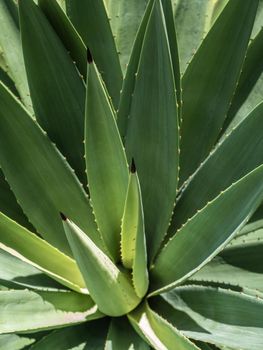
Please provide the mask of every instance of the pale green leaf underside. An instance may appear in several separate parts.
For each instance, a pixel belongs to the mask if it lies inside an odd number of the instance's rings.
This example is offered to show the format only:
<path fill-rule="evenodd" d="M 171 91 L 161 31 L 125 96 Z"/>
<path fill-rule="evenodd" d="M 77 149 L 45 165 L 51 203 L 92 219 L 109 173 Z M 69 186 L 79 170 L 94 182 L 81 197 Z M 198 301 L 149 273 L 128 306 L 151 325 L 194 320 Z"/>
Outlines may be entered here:
<path fill-rule="evenodd" d="M 13 334 L 3 334 L 5 335 L 0 335 L 0 350 L 6 350 L 4 349 L 13 350 L 21 350 L 25 349 L 25 347 L 30 345 L 34 343 L 35 341 L 34 337 L 32 337 L 29 335 L 26 336 Z"/>
<path fill-rule="evenodd" d="M 0 214 L 0 244 L 1 248 L 12 254 L 14 256 L 32 265 L 41 271 L 45 273 L 62 284 L 72 289 L 80 292 L 87 293 L 87 291 L 82 277 L 74 260 L 64 254 L 37 236 L 10 219 L 1 213 Z"/>
<path fill-rule="evenodd" d="M 2 333 L 24 332 L 29 331 L 43 330 L 75 324 L 102 317 L 102 314 L 98 311 L 97 307 L 93 302 L 89 296 L 85 296 L 74 292 L 36 292 L 25 290 L 11 290 L 9 291 L 0 291 L 0 311 L 1 315 L 0 324 L 0 332 Z"/>
<path fill-rule="evenodd" d="M 222 250 L 222 249 L 234 235 L 246 222 L 256 209 L 262 200 L 263 192 L 263 165 L 259 167 L 228 188 L 195 215 L 169 240 L 167 244 L 161 251 L 155 262 L 151 272 L 152 283 L 151 290 L 156 292 L 165 289 L 170 288 L 184 281 Z"/>

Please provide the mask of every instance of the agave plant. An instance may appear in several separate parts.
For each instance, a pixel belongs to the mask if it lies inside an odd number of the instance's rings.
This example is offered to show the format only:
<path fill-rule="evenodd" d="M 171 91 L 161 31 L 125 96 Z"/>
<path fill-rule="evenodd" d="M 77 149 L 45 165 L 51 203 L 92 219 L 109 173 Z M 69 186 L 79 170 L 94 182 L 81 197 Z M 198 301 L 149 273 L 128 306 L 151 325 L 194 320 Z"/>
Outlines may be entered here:
<path fill-rule="evenodd" d="M 263 77 L 263 57 L 262 2 L 258 7 L 258 0 L 180 0 L 173 2 L 169 0 L 37 0 L 0 0 L 0 335 L 0 350 L 32 349 L 165 350 L 202 350 L 223 349 L 263 350 L 263 214 L 260 206 L 263 200 Z"/>

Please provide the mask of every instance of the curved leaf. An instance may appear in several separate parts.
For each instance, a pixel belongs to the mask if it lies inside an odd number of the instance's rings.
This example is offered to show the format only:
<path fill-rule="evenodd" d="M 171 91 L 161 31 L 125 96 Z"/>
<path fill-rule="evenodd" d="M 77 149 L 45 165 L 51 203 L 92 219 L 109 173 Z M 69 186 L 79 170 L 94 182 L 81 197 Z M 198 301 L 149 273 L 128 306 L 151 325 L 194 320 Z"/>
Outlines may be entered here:
<path fill-rule="evenodd" d="M 110 253 L 115 261 L 119 260 L 119 255 L 121 223 L 128 183 L 128 167 L 126 158 L 122 143 L 115 120 L 115 116 L 110 104 L 100 76 L 94 63 L 90 62 L 88 66 L 87 81 L 85 140 L 85 152 L 87 173 L 91 200 L 99 230 Z"/>
<path fill-rule="evenodd" d="M 149 260 L 155 255 L 166 232 L 172 212 L 176 195 L 178 167 L 178 125 L 175 86 L 169 45 L 161 2 L 157 0 L 154 4 L 151 12 L 143 43 L 133 97 L 131 104 L 131 111 L 126 142 L 126 149 L 129 162 L 133 157 L 135 160 L 142 192 L 142 198 L 145 217 L 145 228 Z"/>
<path fill-rule="evenodd" d="M 235 234 L 249 218 L 256 209 L 262 200 L 263 192 L 263 165 L 261 165 L 223 192 L 205 207 L 190 219 L 168 242 L 157 257 L 151 271 L 152 290 L 153 294 L 157 294 L 183 282 L 215 256 L 232 239 Z"/>
<path fill-rule="evenodd" d="M 0 165 L 9 184 L 25 213 L 37 230 L 46 239 L 64 252 L 71 254 L 58 213 L 62 210 L 73 218 L 79 226 L 85 230 L 99 246 L 102 246 L 101 239 L 97 231 L 89 201 L 83 189 L 75 176 L 63 158 L 41 129 L 32 119 L 2 84 L 0 82 L 0 101 L 1 105 L 0 114 Z M 11 156 L 12 162 L 9 161 Z"/>
<path fill-rule="evenodd" d="M 9 333 L 31 331 L 44 330 L 62 327 L 63 326 L 76 324 L 103 317 L 94 303 L 89 296 L 85 296 L 74 292 L 34 292 L 26 290 L 11 290 L 9 291 L 0 291 L 0 311 L 1 315 L 0 324 L 0 334 Z"/>
<path fill-rule="evenodd" d="M 105 8 L 102 0 L 66 0 L 66 7 L 68 15 L 76 29 L 77 29 L 84 42 L 90 50 L 92 54 L 108 90 L 114 106 L 116 110 L 119 103 L 119 99 L 122 82 L 122 73 L 118 55 Z"/>
<path fill-rule="evenodd" d="M 84 131 L 85 86 L 66 50 L 49 23 L 39 8 L 32 0 L 21 0 L 19 3 L 19 8 L 21 32 L 23 51 L 29 86 L 35 113 L 38 121 L 61 152 L 68 159 L 69 163 L 76 172 L 83 184 L 86 184 L 83 141 Z"/>
<path fill-rule="evenodd" d="M 35 339 L 34 338 L 30 336 L 26 336 L 13 334 L 7 334 L 5 335 L 0 335 L 0 349 L 2 350 L 6 349 L 11 350 L 22 350 L 26 349 L 25 347 L 30 345 L 34 343 L 35 341 Z"/>
<path fill-rule="evenodd" d="M 258 4 L 258 0 L 253 0 L 249 2 L 243 1 L 230 0 L 223 10 L 191 61 L 183 77 L 182 83 L 183 95 L 182 122 L 181 130 L 180 179 L 181 185 L 192 174 L 209 153 L 217 138 L 220 132 L 234 92 L 246 52 Z"/>
<path fill-rule="evenodd" d="M 131 279 L 128 273 L 118 268 L 107 255 L 102 252 L 84 233 L 72 222 L 62 215 L 64 229 L 70 245 L 81 272 L 91 295 L 101 311 L 110 316 L 120 316 L 125 314 L 136 307 L 140 301 L 133 288 Z"/>

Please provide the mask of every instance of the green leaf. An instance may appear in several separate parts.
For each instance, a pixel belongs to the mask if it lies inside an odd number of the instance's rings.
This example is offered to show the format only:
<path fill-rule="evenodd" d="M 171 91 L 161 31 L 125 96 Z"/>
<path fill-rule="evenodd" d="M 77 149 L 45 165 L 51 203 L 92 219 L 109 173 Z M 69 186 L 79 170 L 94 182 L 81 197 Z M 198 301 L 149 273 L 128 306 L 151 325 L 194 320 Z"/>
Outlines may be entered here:
<path fill-rule="evenodd" d="M 10 188 L 10 187 L 5 179 L 3 172 L 0 169 L 0 211 L 20 224 L 30 229 L 31 230 L 35 230 L 29 222 L 26 216 L 25 216 L 14 195 Z"/>
<path fill-rule="evenodd" d="M 186 338 L 174 327 L 164 319 L 156 313 L 150 309 L 147 303 L 145 303 L 128 315 L 128 318 L 135 330 L 155 349 L 161 350 L 165 350 L 172 349 L 176 347 L 177 350 L 199 350 L 191 341 Z"/>
<path fill-rule="evenodd" d="M 263 71 L 262 57 L 263 43 L 263 30 L 262 28 L 249 46 L 237 87 L 229 110 L 224 125 L 224 130 L 229 131 L 247 116 L 248 112 L 250 112 L 258 103 L 262 101 L 262 94 L 259 93 L 257 86 L 260 87 L 262 84 L 262 80 L 260 77 Z"/>
<path fill-rule="evenodd" d="M 101 311 L 107 315 L 114 316 L 120 316 L 127 313 L 136 307 L 140 301 L 133 288 L 130 276 L 125 271 L 121 271 L 111 260 L 108 256 L 101 251 L 85 233 L 78 228 L 74 223 L 65 218 L 62 213 L 63 223 L 66 235 L 74 255 L 87 286 L 90 294 L 98 306 Z"/>
<path fill-rule="evenodd" d="M 154 263 L 151 273 L 151 279 L 152 283 L 151 290 L 156 294 L 173 287 L 183 282 L 215 256 L 232 239 L 235 234 L 249 218 L 256 209 L 262 200 L 263 192 L 263 165 L 257 168 L 228 188 L 195 215 L 172 237 L 161 251 Z"/>
<path fill-rule="evenodd" d="M 34 343 L 35 341 L 35 339 L 33 337 L 29 336 L 25 336 L 13 334 L 7 334 L 5 335 L 0 335 L 0 349 L 2 350 L 6 349 L 11 350 L 23 350 L 27 346 Z"/>
<path fill-rule="evenodd" d="M 35 113 L 37 119 L 40 124 L 48 134 L 51 140 L 56 143 L 57 147 L 68 160 L 70 165 L 76 172 L 82 183 L 86 184 L 83 140 L 84 134 L 85 86 L 66 50 L 49 23 L 39 8 L 34 4 L 33 0 L 21 0 L 19 3 L 19 8 L 21 32 L 23 51 L 29 85 Z"/>
<path fill-rule="evenodd" d="M 63 10 L 59 5 L 57 1 L 51 0 L 38 0 L 38 4 L 41 9 L 52 25 L 61 40 L 66 48 L 68 49 L 73 60 L 75 60 L 77 68 L 86 80 L 87 63 L 86 60 L 86 47 L 80 36 Z"/>
<path fill-rule="evenodd" d="M 32 331 L 43 330 L 58 328 L 63 326 L 76 324 L 103 317 L 94 303 L 89 296 L 85 296 L 74 292 L 34 292 L 26 290 L 11 290 L 9 291 L 0 291 L 0 311 L 1 315 L 0 324 L 0 334 L 8 333 Z"/>
<path fill-rule="evenodd" d="M 97 231 L 89 201 L 83 189 L 66 162 L 62 159 L 61 155 L 50 141 L 45 134 L 1 83 L 0 84 L 0 101 L 1 105 L 0 114 L 0 164 L 11 188 L 23 209 L 23 210 L 37 230 L 46 239 L 64 252 L 70 253 L 70 251 L 59 216 L 59 211 L 63 211 L 72 217 L 79 226 L 89 234 L 96 244 L 102 246 L 101 239 Z"/>
<path fill-rule="evenodd" d="M 130 117 L 130 113 L 132 98 L 136 81 L 136 74 L 138 67 L 143 42 L 146 29 L 151 12 L 154 0 L 149 0 L 143 17 L 135 39 L 127 69 L 126 75 L 125 75 L 122 87 L 119 106 L 117 113 L 117 119 L 119 131 L 124 142 L 127 134 L 128 121 Z M 113 0 L 114 2 L 117 0 Z"/>
<path fill-rule="evenodd" d="M 110 324 L 105 346 L 104 350 L 149 350 L 149 346 L 143 340 L 143 339 L 136 334 L 126 318 L 113 318 Z"/>
<path fill-rule="evenodd" d="M 122 222 L 121 241 L 121 254 L 123 265 L 127 268 L 132 270 L 133 282 L 136 293 L 139 297 L 143 297 L 147 291 L 149 283 L 147 267 L 147 257 L 146 246 L 143 211 L 140 187 L 138 178 L 135 167 L 133 163 L 129 179 L 129 183 Z"/>
<path fill-rule="evenodd" d="M 13 288 L 17 289 L 28 288 L 38 290 L 54 290 L 61 289 L 62 286 L 57 283 L 45 275 L 38 269 L 31 265 L 17 258 L 4 250 L 0 249 L 0 264 L 1 268 L 0 273 L 0 283 L 5 286 L 12 289 Z"/>
<path fill-rule="evenodd" d="M 12 92 L 12 93 L 18 97 L 19 95 L 16 89 L 15 85 L 13 81 L 9 76 L 4 68 L 0 67 L 0 79 L 3 84 L 9 88 Z"/>
<path fill-rule="evenodd" d="M 129 59 L 135 37 L 143 16 L 148 0 L 131 0 L 127 1 L 123 0 L 104 0 L 110 22 L 118 53 L 123 73 L 125 73 Z"/>
<path fill-rule="evenodd" d="M 22 100 L 27 109 L 31 112 L 33 111 L 32 107 L 32 103 L 30 98 L 28 85 L 24 63 L 21 44 L 20 35 L 19 29 L 16 22 L 9 9 L 9 6 L 12 0 L 6 0 L 0 2 L 0 21 L 1 25 L 0 38 L 0 45 L 2 50 L 2 54 L 6 63 L 9 75 L 15 83 L 16 88 L 19 93 Z"/>
<path fill-rule="evenodd" d="M 184 73 L 189 63 L 199 46 L 206 34 L 209 28 L 208 24 L 210 19 L 214 4 L 213 5 L 214 1 L 208 0 L 193 0 L 189 1 L 181 0 L 176 0 L 175 7 L 175 13 L 174 15 L 179 49 L 180 63 L 181 73 Z"/>
<path fill-rule="evenodd" d="M 263 109 L 263 104 L 260 104 L 235 130 L 221 141 L 210 156 L 206 160 L 193 176 L 189 183 L 183 191 L 181 196 L 176 205 L 175 211 L 169 231 L 172 235 L 183 224 L 200 209 L 204 207 L 207 203 L 215 198 L 220 192 L 263 163 L 263 144 L 261 128 L 263 128 L 263 121 L 262 117 Z"/>
<path fill-rule="evenodd" d="M 16 223 L 0 212 L 0 236 L 1 248 L 7 251 L 19 259 L 32 265 L 52 278 L 72 289 L 80 292 L 87 293 L 86 287 L 82 277 L 74 260 L 65 255 L 34 234 Z"/>
<path fill-rule="evenodd" d="M 49 349 L 60 350 L 104 350 L 104 345 L 107 331 L 108 327 L 108 322 L 106 319 L 102 319 L 91 322 L 85 323 L 82 325 L 73 326 L 62 329 L 56 330 L 51 333 L 33 345 L 29 350 L 45 350 Z"/>
<path fill-rule="evenodd" d="M 244 266 L 239 266 L 237 262 L 232 263 L 231 259 L 229 264 L 226 259 L 219 257 L 215 257 L 211 262 L 206 265 L 199 271 L 190 278 L 190 282 L 207 282 L 213 286 L 213 283 L 222 284 L 233 286 L 244 287 L 251 289 L 258 290 L 263 292 L 263 273 L 259 271 L 258 272 L 249 270 L 243 260 Z M 249 266 L 250 263 L 250 259 L 253 259 L 252 252 L 247 252 L 245 258 Z M 258 260 L 259 262 L 259 256 L 257 256 Z M 222 256 L 224 257 L 224 253 Z M 261 259 L 262 261 L 262 254 Z"/>
<path fill-rule="evenodd" d="M 126 149 L 129 161 L 133 156 L 135 160 L 141 187 L 145 219 L 145 227 L 149 259 L 153 258 L 166 232 L 173 209 L 176 194 L 178 166 L 178 126 L 175 88 L 171 58 L 161 2 L 157 0 L 153 5 L 144 39 L 131 107 L 131 111 L 126 142 Z"/>
<path fill-rule="evenodd" d="M 183 99 L 181 136 L 180 181 L 181 185 L 192 174 L 208 154 L 215 142 L 220 132 L 235 89 L 246 52 L 258 4 L 258 0 L 253 0 L 249 2 L 243 1 L 230 0 L 216 21 L 191 61 L 182 79 Z"/>
<path fill-rule="evenodd" d="M 66 6 L 68 15 L 76 29 L 77 29 L 84 42 L 90 50 L 92 54 L 108 90 L 114 106 L 116 110 L 119 103 L 119 99 L 122 82 L 122 73 L 119 59 L 105 8 L 102 0 L 66 0 Z"/>
<path fill-rule="evenodd" d="M 232 291 L 215 288 L 199 286 L 187 286 L 178 288 L 171 292 L 164 295 L 164 299 L 174 308 L 184 312 L 194 320 L 204 331 L 200 333 L 196 331 L 186 330 L 182 331 L 185 335 L 198 340 L 207 341 L 216 344 L 246 350 L 261 350 L 263 345 L 263 333 L 262 329 L 263 323 L 263 301 L 254 297 Z"/>
<path fill-rule="evenodd" d="M 102 81 L 95 65 L 91 61 L 88 66 L 87 81 L 86 114 L 85 137 L 85 148 L 86 164 L 91 200 L 99 230 L 110 253 L 116 262 L 119 259 L 121 222 L 125 201 L 128 183 L 128 166 L 124 150 L 115 120 L 115 116 L 110 104 Z"/>

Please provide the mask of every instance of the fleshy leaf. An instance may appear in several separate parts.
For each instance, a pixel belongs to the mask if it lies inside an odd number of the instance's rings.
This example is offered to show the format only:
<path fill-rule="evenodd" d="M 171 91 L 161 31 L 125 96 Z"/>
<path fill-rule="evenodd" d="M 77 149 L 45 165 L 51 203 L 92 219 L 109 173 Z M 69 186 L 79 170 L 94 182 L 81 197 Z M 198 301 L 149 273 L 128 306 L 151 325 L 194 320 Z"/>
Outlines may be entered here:
<path fill-rule="evenodd" d="M 62 215 L 65 232 L 74 255 L 87 286 L 90 294 L 102 312 L 111 316 L 119 316 L 127 313 L 136 307 L 140 301 L 133 288 L 130 276 L 126 272 L 122 271 L 112 262 L 110 258 L 99 249 L 88 236 L 73 223 L 67 219 Z"/>
<path fill-rule="evenodd" d="M 153 258 L 166 232 L 172 212 L 176 195 L 178 167 L 178 127 L 176 97 L 174 78 L 168 39 L 162 7 L 160 0 L 156 0 L 152 8 L 143 43 L 133 97 L 131 104 L 131 111 L 126 142 L 126 149 L 129 161 L 134 157 L 140 181 L 145 219 L 145 227 L 149 260 Z"/>
<path fill-rule="evenodd" d="M 114 106 L 116 110 L 119 103 L 119 99 L 122 82 L 122 73 L 119 59 L 105 8 L 102 0 L 66 0 L 67 13 L 73 24 L 78 31 L 87 47 L 91 50 L 92 54 L 108 90 Z"/>
<path fill-rule="evenodd" d="M 56 143 L 57 147 L 66 158 L 71 166 L 76 172 L 82 183 L 86 183 L 83 140 L 84 132 L 85 86 L 66 50 L 50 24 L 36 4 L 31 0 L 20 0 L 19 5 L 20 22 L 23 51 L 30 91 L 36 117 L 39 123 L 48 134 L 51 140 Z"/>
<path fill-rule="evenodd" d="M 88 64 L 87 83 L 86 112 L 85 139 L 85 149 L 87 173 L 91 200 L 99 230 L 110 253 L 115 261 L 119 261 L 119 254 L 121 223 L 128 183 L 128 167 L 125 153 L 115 120 L 115 115 L 108 100 L 107 94 L 97 69 L 93 62 Z"/>
<path fill-rule="evenodd" d="M 0 82 L 0 165 L 9 184 L 24 212 L 37 230 L 48 241 L 61 250 L 70 254 L 70 251 L 58 213 L 61 210 L 72 217 L 79 226 L 85 230 L 96 243 L 98 245 L 102 246 L 102 242 L 97 230 L 88 197 L 66 162 L 38 125 L 34 122 L 30 116 L 5 87 Z"/>
<path fill-rule="evenodd" d="M 122 220 L 121 245 L 121 254 L 123 265 L 127 268 L 132 270 L 134 288 L 139 297 L 143 297 L 147 291 L 149 282 L 148 278 L 147 263 L 147 258 L 143 211 L 139 180 L 135 168 L 135 164 L 132 164 L 132 168 L 130 173 L 129 182 L 126 199 L 123 217 Z"/>
<path fill-rule="evenodd" d="M 74 292 L 40 292 L 36 292 L 25 290 L 11 290 L 7 291 L 0 291 L 0 311 L 1 315 L 0 324 L 0 334 L 31 331 L 46 330 L 64 326 L 76 324 L 103 317 L 94 303 L 89 296 L 85 296 Z"/>
<path fill-rule="evenodd" d="M 166 350 L 175 348 L 178 350 L 199 350 L 191 341 L 186 338 L 174 327 L 164 319 L 156 313 L 150 309 L 147 303 L 145 303 L 128 315 L 128 318 L 135 330 L 155 349 L 162 350 Z"/>
<path fill-rule="evenodd" d="M 180 172 L 180 183 L 182 184 L 196 169 L 209 153 L 218 137 L 224 122 L 239 76 L 246 52 L 259 0 L 245 1 L 230 0 L 227 4 L 192 59 L 182 79 L 183 99 L 181 135 Z"/>
<path fill-rule="evenodd" d="M 37 268 L 62 284 L 70 288 L 79 292 L 88 293 L 82 277 L 74 260 L 72 259 L 53 247 L 45 241 L 21 226 L 4 215 L 0 212 L 0 247 L 21 260 L 24 261 Z"/>
<path fill-rule="evenodd" d="M 184 281 L 216 255 L 217 255 L 245 223 L 257 208 L 263 198 L 263 164 L 224 191 L 205 207 L 190 219 L 168 242 L 157 257 L 151 271 L 152 291 L 157 294 L 165 290 L 170 289 Z"/>

